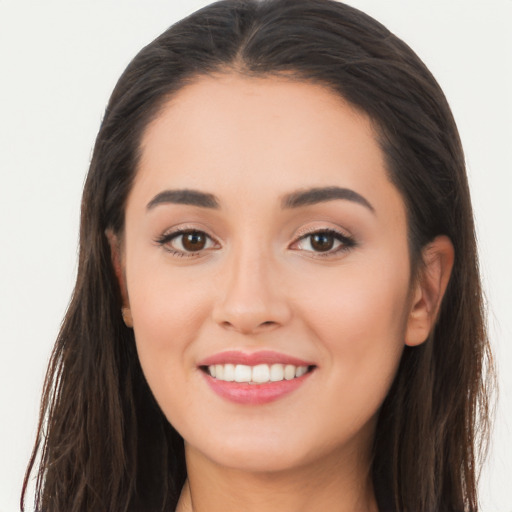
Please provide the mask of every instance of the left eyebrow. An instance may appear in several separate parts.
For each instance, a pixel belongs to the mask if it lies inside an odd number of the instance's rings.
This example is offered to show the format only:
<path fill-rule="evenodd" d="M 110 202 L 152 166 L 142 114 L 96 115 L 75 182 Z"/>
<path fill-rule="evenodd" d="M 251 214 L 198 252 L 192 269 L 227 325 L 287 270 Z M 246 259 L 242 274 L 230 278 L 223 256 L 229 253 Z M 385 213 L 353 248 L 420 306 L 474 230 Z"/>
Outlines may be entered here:
<path fill-rule="evenodd" d="M 338 199 L 351 201 L 359 204 L 367 208 L 373 213 L 375 213 L 375 209 L 365 197 L 351 189 L 332 186 L 330 187 L 320 187 L 307 189 L 294 192 L 283 197 L 282 202 L 282 208 L 286 209 L 312 205 Z"/>
<path fill-rule="evenodd" d="M 219 202 L 216 197 L 212 194 L 190 189 L 180 189 L 176 190 L 166 190 L 156 195 L 147 205 L 146 209 L 150 210 L 161 204 L 183 204 L 206 208 L 219 209 Z"/>

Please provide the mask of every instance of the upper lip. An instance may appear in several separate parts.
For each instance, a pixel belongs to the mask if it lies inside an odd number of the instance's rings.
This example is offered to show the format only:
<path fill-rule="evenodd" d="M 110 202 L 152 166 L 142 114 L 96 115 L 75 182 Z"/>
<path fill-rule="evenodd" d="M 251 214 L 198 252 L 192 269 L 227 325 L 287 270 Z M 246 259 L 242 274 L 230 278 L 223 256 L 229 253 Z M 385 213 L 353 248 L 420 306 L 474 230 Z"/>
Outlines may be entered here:
<path fill-rule="evenodd" d="M 255 366 L 259 364 L 288 364 L 296 366 L 312 366 L 313 363 L 288 355 L 274 351 L 266 350 L 249 353 L 235 350 L 230 350 L 217 353 L 204 359 L 199 362 L 198 366 L 208 366 L 220 364 L 240 364 L 250 366 Z"/>

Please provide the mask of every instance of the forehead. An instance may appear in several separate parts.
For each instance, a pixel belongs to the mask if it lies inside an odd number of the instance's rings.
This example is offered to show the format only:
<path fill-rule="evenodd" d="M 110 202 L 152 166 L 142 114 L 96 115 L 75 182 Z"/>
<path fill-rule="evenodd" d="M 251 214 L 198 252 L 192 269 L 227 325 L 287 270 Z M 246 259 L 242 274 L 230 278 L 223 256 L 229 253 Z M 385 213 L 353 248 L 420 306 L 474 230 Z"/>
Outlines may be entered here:
<path fill-rule="evenodd" d="M 276 195 L 285 194 L 295 189 L 336 185 L 351 188 L 374 199 L 377 204 L 388 201 L 386 194 L 392 193 L 402 203 L 397 191 L 389 181 L 382 152 L 377 142 L 372 123 L 367 116 L 350 105 L 341 97 L 323 86 L 279 77 L 248 78 L 233 73 L 199 78 L 179 91 L 164 105 L 159 114 L 148 126 L 141 141 L 141 159 L 134 187 L 148 196 L 166 188 L 191 188 L 203 190 L 222 196 L 224 191 L 246 194 L 250 191 L 261 199 L 270 194 Z"/>

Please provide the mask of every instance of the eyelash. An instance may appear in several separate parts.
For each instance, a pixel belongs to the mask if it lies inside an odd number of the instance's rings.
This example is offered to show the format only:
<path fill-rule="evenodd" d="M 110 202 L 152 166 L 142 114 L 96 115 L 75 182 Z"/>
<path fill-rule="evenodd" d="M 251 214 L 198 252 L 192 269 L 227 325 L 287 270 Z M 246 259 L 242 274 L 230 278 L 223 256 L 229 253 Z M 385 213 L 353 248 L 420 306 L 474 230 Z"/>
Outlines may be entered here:
<path fill-rule="evenodd" d="M 313 253 L 315 257 L 325 258 L 334 256 L 340 253 L 345 252 L 356 246 L 355 240 L 351 237 L 343 234 L 335 230 L 326 228 L 328 229 L 319 229 L 302 234 L 296 241 L 292 243 L 290 247 L 298 244 L 303 241 L 316 235 L 326 235 L 331 236 L 340 244 L 337 248 L 324 251 L 305 250 L 305 252 Z M 173 256 L 189 258 L 198 257 L 206 250 L 211 249 L 211 246 L 206 249 L 200 249 L 196 251 L 183 251 L 178 249 L 174 249 L 168 245 L 174 240 L 188 234 L 204 235 L 209 243 L 217 243 L 214 239 L 202 230 L 187 228 L 180 228 L 169 233 L 165 233 L 155 239 L 155 242 L 162 247 Z"/>
<path fill-rule="evenodd" d="M 327 229 L 318 229 L 303 234 L 291 245 L 295 245 L 304 240 L 310 239 L 310 245 L 311 243 L 311 238 L 315 235 L 325 235 L 332 236 L 335 240 L 341 244 L 336 249 L 330 249 L 326 251 L 305 251 L 313 253 L 315 258 L 317 257 L 324 258 L 333 257 L 339 254 L 347 251 L 356 246 L 355 240 L 351 237 L 343 234 L 333 229 L 325 228 Z"/>
<path fill-rule="evenodd" d="M 206 236 L 207 242 L 217 243 L 214 239 L 202 230 L 189 228 L 180 228 L 168 233 L 163 234 L 154 241 L 172 255 L 178 257 L 192 258 L 200 256 L 206 249 L 202 249 L 195 251 L 184 251 L 172 248 L 169 244 L 174 240 L 188 234 L 194 234 Z"/>

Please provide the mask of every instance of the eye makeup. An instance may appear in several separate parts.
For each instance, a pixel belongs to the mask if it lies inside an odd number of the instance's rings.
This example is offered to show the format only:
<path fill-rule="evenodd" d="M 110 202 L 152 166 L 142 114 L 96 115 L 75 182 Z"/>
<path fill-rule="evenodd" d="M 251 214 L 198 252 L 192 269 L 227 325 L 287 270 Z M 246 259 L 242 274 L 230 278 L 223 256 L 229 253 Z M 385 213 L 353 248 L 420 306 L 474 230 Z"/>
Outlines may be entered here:
<path fill-rule="evenodd" d="M 181 227 L 165 233 L 155 239 L 155 243 L 163 248 L 172 255 L 178 257 L 196 257 L 201 256 L 204 252 L 221 248 L 216 240 L 204 231 L 190 227 Z M 289 249 L 296 251 L 301 251 L 314 254 L 314 257 L 331 257 L 347 251 L 356 245 L 355 239 L 331 228 L 318 228 L 302 234 L 290 244 Z"/>
<path fill-rule="evenodd" d="M 299 239 L 290 246 L 291 249 L 305 251 L 315 253 L 315 257 L 327 257 L 337 255 L 342 252 L 347 251 L 356 245 L 355 240 L 351 237 L 345 235 L 333 229 L 322 229 L 320 228 L 305 234 L 301 235 Z"/>
<path fill-rule="evenodd" d="M 210 236 L 202 230 L 187 227 L 183 227 L 165 233 L 155 239 L 156 244 L 162 247 L 168 252 L 174 256 L 179 257 L 195 257 L 199 256 L 206 251 L 213 249 L 218 248 L 218 243 Z"/>

